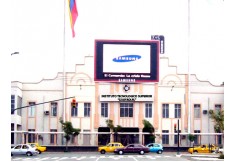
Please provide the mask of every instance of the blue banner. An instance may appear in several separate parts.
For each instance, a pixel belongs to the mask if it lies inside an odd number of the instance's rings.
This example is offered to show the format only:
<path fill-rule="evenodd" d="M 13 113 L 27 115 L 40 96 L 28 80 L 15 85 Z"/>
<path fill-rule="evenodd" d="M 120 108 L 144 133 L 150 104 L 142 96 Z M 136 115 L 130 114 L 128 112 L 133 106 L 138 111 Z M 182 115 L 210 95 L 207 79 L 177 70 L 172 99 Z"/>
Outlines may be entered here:
<path fill-rule="evenodd" d="M 160 42 L 160 49 L 159 47 L 160 51 L 160 54 L 164 54 L 165 46 L 165 40 L 163 35 L 151 35 L 151 40 L 159 40 Z"/>

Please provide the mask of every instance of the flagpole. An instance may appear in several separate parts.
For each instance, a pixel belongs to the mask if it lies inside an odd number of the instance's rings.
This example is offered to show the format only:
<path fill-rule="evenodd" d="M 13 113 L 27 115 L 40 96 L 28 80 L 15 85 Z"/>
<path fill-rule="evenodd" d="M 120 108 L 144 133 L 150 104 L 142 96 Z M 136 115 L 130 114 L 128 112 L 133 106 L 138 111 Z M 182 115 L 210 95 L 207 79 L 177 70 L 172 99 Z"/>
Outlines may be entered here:
<path fill-rule="evenodd" d="M 190 0 L 188 0 L 188 48 L 187 46 L 188 50 L 187 48 L 188 52 L 187 50 L 188 54 L 187 52 L 188 56 L 188 133 L 191 133 L 191 111 L 192 113 L 191 108 L 191 96 L 190 89 L 191 91 L 190 86 Z"/>
<path fill-rule="evenodd" d="M 66 86 L 66 82 L 65 67 L 65 52 L 66 54 L 65 48 L 65 44 L 66 46 L 65 41 L 65 16 L 66 10 L 65 12 L 66 8 L 65 9 L 66 5 L 66 0 L 64 0 L 64 22 L 63 37 L 63 98 L 67 97 L 66 96 L 65 91 Z M 63 121 L 65 122 L 66 117 L 65 113 L 66 115 L 66 102 L 67 101 L 63 100 Z"/>

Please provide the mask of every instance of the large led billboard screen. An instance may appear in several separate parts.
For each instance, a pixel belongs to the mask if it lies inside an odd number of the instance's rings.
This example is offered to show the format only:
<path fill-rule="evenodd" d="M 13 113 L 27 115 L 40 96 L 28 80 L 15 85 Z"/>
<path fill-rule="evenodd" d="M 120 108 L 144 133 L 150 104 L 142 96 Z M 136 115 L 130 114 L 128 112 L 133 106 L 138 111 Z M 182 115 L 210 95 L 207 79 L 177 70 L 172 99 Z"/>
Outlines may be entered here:
<path fill-rule="evenodd" d="M 159 82 L 159 41 L 152 41 L 130 40 L 95 40 L 95 45 L 94 64 L 95 62 L 94 71 L 94 75 L 95 81 L 116 82 L 122 82 L 126 83 L 131 82 Z"/>

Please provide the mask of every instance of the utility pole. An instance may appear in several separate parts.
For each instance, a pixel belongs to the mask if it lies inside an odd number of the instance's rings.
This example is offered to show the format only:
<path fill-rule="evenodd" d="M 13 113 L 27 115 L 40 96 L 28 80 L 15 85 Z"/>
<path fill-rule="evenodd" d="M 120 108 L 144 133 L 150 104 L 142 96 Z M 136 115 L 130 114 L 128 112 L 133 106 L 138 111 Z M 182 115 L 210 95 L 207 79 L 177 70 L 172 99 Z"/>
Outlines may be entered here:
<path fill-rule="evenodd" d="M 177 155 L 179 155 L 179 120 L 178 118 L 177 131 L 177 141 L 178 145 L 177 150 Z"/>

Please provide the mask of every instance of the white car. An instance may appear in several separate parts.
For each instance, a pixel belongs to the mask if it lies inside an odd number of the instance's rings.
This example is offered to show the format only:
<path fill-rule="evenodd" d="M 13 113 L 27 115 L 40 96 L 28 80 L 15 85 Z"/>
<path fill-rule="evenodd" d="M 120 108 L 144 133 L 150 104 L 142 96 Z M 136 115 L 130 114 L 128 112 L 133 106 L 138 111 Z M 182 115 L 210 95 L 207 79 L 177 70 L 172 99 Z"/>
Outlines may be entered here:
<path fill-rule="evenodd" d="M 37 152 L 36 148 L 34 148 L 28 144 L 20 144 L 18 145 L 14 146 L 16 147 L 11 148 L 11 156 L 16 155 L 25 155 L 29 156 L 36 155 L 38 154 L 38 150 Z"/>
<path fill-rule="evenodd" d="M 224 153 L 224 151 L 223 147 L 220 147 L 218 150 L 219 153 Z"/>

